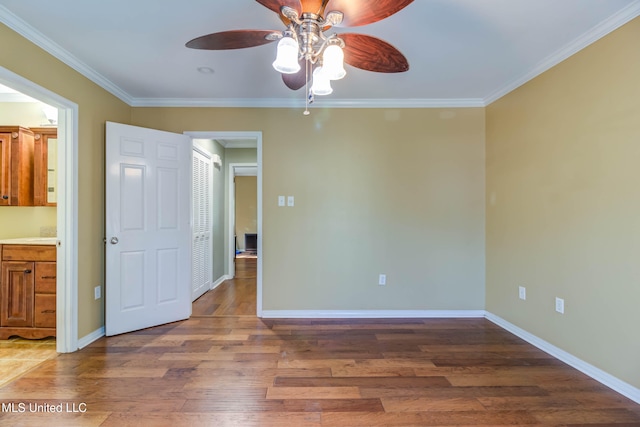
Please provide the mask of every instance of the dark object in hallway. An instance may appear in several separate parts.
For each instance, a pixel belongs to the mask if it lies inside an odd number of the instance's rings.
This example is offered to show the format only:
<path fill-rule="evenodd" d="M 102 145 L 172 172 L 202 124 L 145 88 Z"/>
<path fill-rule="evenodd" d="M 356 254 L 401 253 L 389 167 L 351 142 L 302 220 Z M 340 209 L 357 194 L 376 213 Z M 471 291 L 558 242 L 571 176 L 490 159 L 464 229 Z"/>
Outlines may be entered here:
<path fill-rule="evenodd" d="M 257 254 L 257 234 L 255 233 L 245 233 L 245 251 L 253 254 Z"/>

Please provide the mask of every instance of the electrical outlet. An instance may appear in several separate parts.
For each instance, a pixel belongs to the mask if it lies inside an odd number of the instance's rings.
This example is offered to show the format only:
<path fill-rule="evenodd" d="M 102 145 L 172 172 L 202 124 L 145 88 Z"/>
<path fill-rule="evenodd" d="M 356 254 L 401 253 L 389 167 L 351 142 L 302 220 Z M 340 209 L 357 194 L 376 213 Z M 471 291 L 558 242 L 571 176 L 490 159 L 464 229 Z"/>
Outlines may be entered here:
<path fill-rule="evenodd" d="M 379 285 L 383 286 L 386 285 L 386 274 L 380 274 L 379 277 Z"/>
<path fill-rule="evenodd" d="M 526 300 L 526 288 L 522 286 L 519 286 L 519 298 L 522 300 Z"/>
<path fill-rule="evenodd" d="M 101 286 L 96 286 L 94 289 L 94 296 L 95 300 L 97 300 L 101 298 Z"/>
<path fill-rule="evenodd" d="M 556 312 L 563 314 L 564 314 L 564 299 L 556 297 L 555 300 L 555 308 Z"/>

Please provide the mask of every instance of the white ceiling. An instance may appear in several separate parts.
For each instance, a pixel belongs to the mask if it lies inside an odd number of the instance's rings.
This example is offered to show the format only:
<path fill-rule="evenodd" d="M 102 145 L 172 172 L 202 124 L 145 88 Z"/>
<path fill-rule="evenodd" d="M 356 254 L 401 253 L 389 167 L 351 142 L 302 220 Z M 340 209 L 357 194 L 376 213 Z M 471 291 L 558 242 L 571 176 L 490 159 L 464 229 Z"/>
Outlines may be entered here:
<path fill-rule="evenodd" d="M 40 102 L 35 99 L 6 86 L 0 84 L 0 102 L 33 102 L 31 103 Z"/>
<path fill-rule="evenodd" d="M 303 90 L 292 92 L 282 84 L 280 76 L 271 66 L 275 53 L 275 44 L 239 50 L 207 51 L 187 49 L 183 44 L 196 37 L 214 32 L 238 29 L 283 29 L 277 15 L 253 0 L 118 0 L 98 1 L 76 0 L 0 0 L 0 21 L 47 50 L 129 104 L 135 106 L 193 105 L 212 106 L 293 106 L 305 102 Z M 417 0 L 402 11 L 382 21 L 366 26 L 346 29 L 336 28 L 336 32 L 357 32 L 373 35 L 389 42 L 405 54 L 410 64 L 409 72 L 396 74 L 378 74 L 347 66 L 347 77 L 334 83 L 334 94 L 315 100 L 318 106 L 405 107 L 455 106 L 483 106 L 500 97 L 640 14 L 640 0 Z M 199 66 L 214 69 L 212 74 L 199 73 Z"/>

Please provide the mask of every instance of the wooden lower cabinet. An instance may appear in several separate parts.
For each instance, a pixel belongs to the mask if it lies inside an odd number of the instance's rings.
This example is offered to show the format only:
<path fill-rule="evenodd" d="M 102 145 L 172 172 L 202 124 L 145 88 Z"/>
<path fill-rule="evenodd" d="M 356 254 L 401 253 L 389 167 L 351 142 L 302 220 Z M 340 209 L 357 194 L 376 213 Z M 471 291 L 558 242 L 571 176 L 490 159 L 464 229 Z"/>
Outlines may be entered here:
<path fill-rule="evenodd" d="M 34 280 L 33 270 L 34 266 L 33 262 L 13 262 L 2 262 L 2 301 L 0 317 L 0 327 L 33 327 L 33 322 Z"/>
<path fill-rule="evenodd" d="M 42 338 L 56 335 L 56 248 L 52 246 L 14 245 L 1 245 L 2 258 L 0 270 L 0 339 L 6 339 L 14 335 L 26 338 Z"/>

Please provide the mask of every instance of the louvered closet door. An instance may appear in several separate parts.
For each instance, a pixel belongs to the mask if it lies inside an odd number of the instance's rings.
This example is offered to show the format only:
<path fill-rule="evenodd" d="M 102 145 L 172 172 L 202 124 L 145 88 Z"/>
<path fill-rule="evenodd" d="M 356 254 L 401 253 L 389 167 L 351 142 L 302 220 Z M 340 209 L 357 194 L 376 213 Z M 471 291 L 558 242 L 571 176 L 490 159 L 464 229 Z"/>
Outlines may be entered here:
<path fill-rule="evenodd" d="M 192 273 L 192 302 L 211 288 L 212 278 L 212 262 L 213 258 L 212 247 L 212 222 L 211 218 L 212 214 L 212 165 L 211 158 L 194 148 L 193 155 L 193 231 L 192 242 L 193 246 Z"/>

